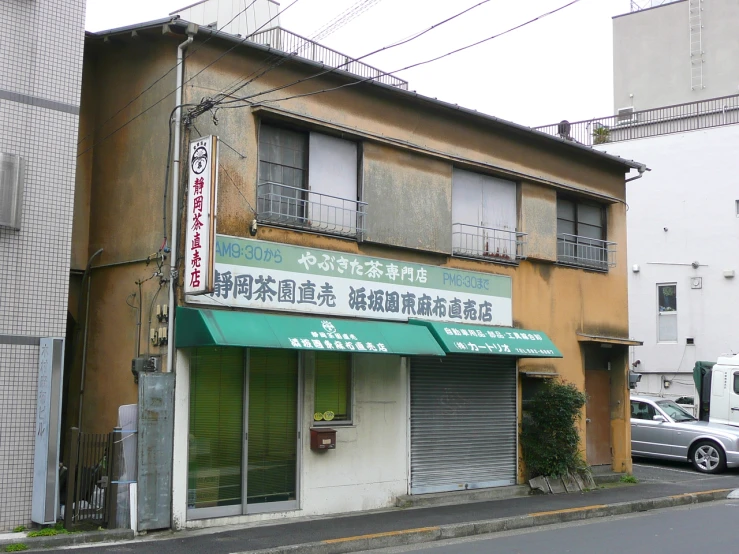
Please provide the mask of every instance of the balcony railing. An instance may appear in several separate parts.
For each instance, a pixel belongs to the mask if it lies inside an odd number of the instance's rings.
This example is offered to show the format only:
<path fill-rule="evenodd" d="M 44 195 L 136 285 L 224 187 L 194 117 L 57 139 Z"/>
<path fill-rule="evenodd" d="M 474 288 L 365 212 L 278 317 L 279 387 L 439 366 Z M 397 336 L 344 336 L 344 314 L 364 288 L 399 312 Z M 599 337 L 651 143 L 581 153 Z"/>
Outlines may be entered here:
<path fill-rule="evenodd" d="M 340 69 L 361 77 L 373 80 L 392 86 L 407 90 L 408 82 L 363 62 L 357 60 L 305 37 L 278 27 L 274 27 L 252 34 L 248 40 L 255 43 L 268 46 L 284 52 Z"/>
<path fill-rule="evenodd" d="M 616 263 L 617 243 L 575 235 L 560 233 L 557 237 L 557 258 L 559 263 L 603 271 L 607 271 L 609 267 L 614 267 Z"/>
<path fill-rule="evenodd" d="M 258 185 L 257 198 L 258 221 L 284 227 L 305 229 L 321 233 L 351 237 L 361 240 L 364 234 L 367 203 L 316 192 L 272 182 L 263 182 Z"/>
<path fill-rule="evenodd" d="M 477 258 L 504 263 L 516 263 L 525 257 L 526 234 L 524 233 L 459 223 L 452 223 L 452 240 L 453 254 L 457 256 Z"/>
<path fill-rule="evenodd" d="M 703 129 L 739 123 L 739 94 L 711 99 L 640 111 L 621 110 L 619 115 L 575 122 L 563 122 L 534 128 L 551 135 L 557 136 L 589 146 Z"/>

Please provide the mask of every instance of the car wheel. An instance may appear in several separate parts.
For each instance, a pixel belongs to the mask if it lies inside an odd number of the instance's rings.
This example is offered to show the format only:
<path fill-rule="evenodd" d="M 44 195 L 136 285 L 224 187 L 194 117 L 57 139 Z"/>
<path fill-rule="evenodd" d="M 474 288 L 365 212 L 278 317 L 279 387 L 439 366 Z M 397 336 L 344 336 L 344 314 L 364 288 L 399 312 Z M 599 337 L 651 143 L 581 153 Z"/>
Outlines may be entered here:
<path fill-rule="evenodd" d="M 718 473 L 724 470 L 726 462 L 725 455 L 722 449 L 716 443 L 709 441 L 701 441 L 693 447 L 691 455 L 691 461 L 696 470 L 700 472 L 709 474 Z"/>

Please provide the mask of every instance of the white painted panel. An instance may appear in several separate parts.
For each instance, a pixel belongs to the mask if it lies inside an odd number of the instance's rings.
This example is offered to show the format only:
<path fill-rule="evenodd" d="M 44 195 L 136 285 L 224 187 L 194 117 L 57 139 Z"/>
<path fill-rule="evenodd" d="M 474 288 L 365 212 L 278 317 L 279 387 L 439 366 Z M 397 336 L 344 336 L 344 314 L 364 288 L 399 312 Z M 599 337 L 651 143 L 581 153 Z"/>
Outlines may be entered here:
<path fill-rule="evenodd" d="M 309 184 L 310 218 L 323 229 L 350 232 L 356 228 L 358 156 L 356 143 L 317 133 L 311 133 L 309 141 Z"/>
<path fill-rule="evenodd" d="M 454 224 L 463 224 L 464 227 L 455 226 L 453 237 L 453 246 L 456 251 L 461 250 L 470 254 L 503 254 L 515 257 L 515 235 L 509 234 L 516 231 L 517 215 L 516 183 L 484 175 L 455 168 L 453 172 L 452 201 L 452 220 Z M 501 233 L 491 230 L 500 230 L 505 232 Z"/>

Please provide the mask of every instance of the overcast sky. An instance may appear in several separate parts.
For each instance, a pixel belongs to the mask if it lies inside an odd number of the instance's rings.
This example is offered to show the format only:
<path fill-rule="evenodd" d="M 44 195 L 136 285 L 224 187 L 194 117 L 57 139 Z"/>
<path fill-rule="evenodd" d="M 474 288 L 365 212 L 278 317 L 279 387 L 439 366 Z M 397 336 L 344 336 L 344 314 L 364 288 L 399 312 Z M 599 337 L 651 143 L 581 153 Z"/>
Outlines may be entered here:
<path fill-rule="evenodd" d="M 630 0 L 581 0 L 572 6 L 516 31 L 442 60 L 397 74 L 409 82 L 411 90 L 529 126 L 553 123 L 563 119 L 574 121 L 613 114 L 612 69 L 612 17 L 629 11 Z M 385 71 L 391 71 L 444 53 L 500 32 L 565 4 L 569 0 L 491 0 L 482 6 L 410 43 L 363 60 Z M 381 0 L 376 5 L 321 42 L 350 56 L 357 57 L 407 37 L 479 2 L 474 0 Z M 191 0 L 87 0 L 87 31 L 98 31 L 165 17 L 171 12 L 195 2 Z M 292 0 L 281 0 L 281 26 L 307 37 L 357 1 L 353 0 L 299 0 L 291 7 Z"/>

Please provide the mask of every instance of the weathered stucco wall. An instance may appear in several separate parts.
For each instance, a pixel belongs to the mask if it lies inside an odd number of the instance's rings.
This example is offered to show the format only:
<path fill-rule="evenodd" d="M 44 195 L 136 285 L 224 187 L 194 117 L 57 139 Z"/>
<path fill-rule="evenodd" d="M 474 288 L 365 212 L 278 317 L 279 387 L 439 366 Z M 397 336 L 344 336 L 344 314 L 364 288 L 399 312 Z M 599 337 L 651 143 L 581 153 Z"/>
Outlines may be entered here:
<path fill-rule="evenodd" d="M 451 254 L 452 243 L 451 190 L 452 164 L 383 145 L 368 143 L 364 146 L 363 167 L 363 200 L 369 203 L 366 240 L 396 246 Z"/>

